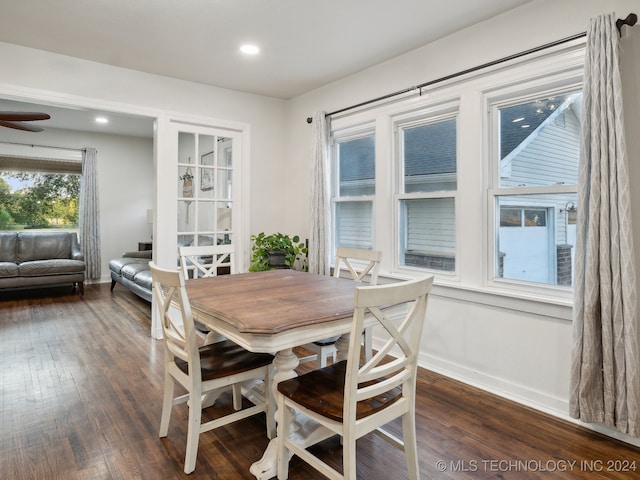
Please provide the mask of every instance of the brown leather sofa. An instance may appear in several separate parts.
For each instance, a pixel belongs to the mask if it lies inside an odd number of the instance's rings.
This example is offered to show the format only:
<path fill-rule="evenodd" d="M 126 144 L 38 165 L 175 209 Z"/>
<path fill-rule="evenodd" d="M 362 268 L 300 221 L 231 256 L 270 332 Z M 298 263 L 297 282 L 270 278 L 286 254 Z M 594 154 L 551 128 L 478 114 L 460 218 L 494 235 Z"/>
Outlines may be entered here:
<path fill-rule="evenodd" d="M 78 287 L 80 294 L 84 294 L 85 265 L 84 256 L 79 247 L 76 232 L 21 232 L 0 232 L 0 288 L 16 288 L 52 285 L 70 283 Z"/>

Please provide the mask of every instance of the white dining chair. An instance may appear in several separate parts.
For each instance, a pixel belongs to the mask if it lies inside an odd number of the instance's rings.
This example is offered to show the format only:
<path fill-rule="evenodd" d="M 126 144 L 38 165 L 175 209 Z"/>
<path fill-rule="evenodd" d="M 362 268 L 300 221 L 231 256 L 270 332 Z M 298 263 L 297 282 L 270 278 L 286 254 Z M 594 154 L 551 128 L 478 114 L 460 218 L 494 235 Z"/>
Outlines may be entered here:
<path fill-rule="evenodd" d="M 376 285 L 378 280 L 379 269 L 382 252 L 377 250 L 358 249 L 342 247 L 336 248 L 336 260 L 333 275 L 336 278 L 347 275 L 355 281 L 360 282 L 366 282 L 370 285 Z M 317 360 L 319 368 L 321 368 L 327 365 L 328 358 L 335 358 L 336 351 L 335 343 L 339 337 L 332 337 L 323 340 L 304 345 L 304 349 L 314 352 L 312 355 L 305 356 L 298 359 L 302 363 Z M 364 335 L 364 357 L 367 361 L 372 355 L 372 328 L 366 328 Z"/>
<path fill-rule="evenodd" d="M 356 287 L 352 328 L 347 359 L 277 384 L 277 418 L 278 480 L 288 479 L 288 467 L 291 456 L 296 455 L 328 478 L 355 480 L 357 471 L 356 440 L 374 431 L 393 445 L 404 450 L 409 480 L 419 480 L 415 418 L 415 396 L 418 352 L 426 313 L 427 299 L 434 280 L 432 276 L 420 279 L 376 286 Z M 309 450 L 310 442 L 299 442 L 293 434 L 293 418 L 299 412 L 327 429 L 326 435 L 318 435 L 314 444 L 336 433 L 342 437 L 342 473 L 326 463 Z M 365 328 L 365 318 L 374 320 L 385 342 L 370 360 L 361 365 L 361 338 Z M 398 418 L 402 419 L 402 440 L 387 432 L 381 427 Z"/>
<path fill-rule="evenodd" d="M 187 442 L 184 469 L 186 474 L 194 472 L 200 434 L 227 424 L 264 412 L 266 413 L 267 435 L 270 439 L 274 432 L 273 403 L 270 385 L 273 355 L 253 353 L 228 340 L 198 347 L 192 313 L 182 271 L 164 269 L 151 262 L 152 283 L 163 331 L 165 373 L 163 402 L 159 436 L 167 437 L 173 405 L 186 402 L 189 410 L 187 429 Z M 234 412 L 202 423 L 202 399 L 209 393 L 218 394 L 220 390 L 250 380 L 261 380 L 264 384 L 264 401 L 259 401 L 257 396 L 251 397 L 255 404 L 244 409 L 234 401 Z M 174 397 L 174 383 L 180 384 L 188 393 Z M 170 306 L 178 309 L 180 316 L 169 310 Z"/>
<path fill-rule="evenodd" d="M 185 279 L 201 278 L 217 276 L 219 269 L 227 267 L 232 275 L 236 272 L 234 257 L 234 246 L 231 244 L 220 244 L 222 245 L 198 246 L 182 246 L 178 247 L 178 252 Z"/>
<path fill-rule="evenodd" d="M 181 266 L 185 280 L 217 276 L 221 268 L 231 274 L 237 274 L 234 257 L 234 246 L 231 244 L 224 244 L 220 245 L 198 246 L 182 246 L 178 247 L 178 252 Z M 219 341 L 224 340 L 224 338 L 215 332 L 211 331 L 196 319 L 195 324 L 197 333 L 205 344 L 213 343 Z"/>

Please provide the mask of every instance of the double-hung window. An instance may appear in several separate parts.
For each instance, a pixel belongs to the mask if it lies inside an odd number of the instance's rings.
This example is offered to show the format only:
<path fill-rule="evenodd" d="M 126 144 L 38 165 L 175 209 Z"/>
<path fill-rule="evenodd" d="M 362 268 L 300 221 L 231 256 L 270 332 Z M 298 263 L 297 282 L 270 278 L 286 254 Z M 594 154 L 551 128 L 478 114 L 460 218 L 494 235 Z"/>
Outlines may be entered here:
<path fill-rule="evenodd" d="M 494 224 L 493 235 L 493 279 L 499 281 L 530 282 L 549 285 L 573 286 L 573 260 L 576 232 L 577 188 L 580 140 L 581 108 L 582 95 L 578 86 L 557 90 L 545 90 L 541 88 L 535 93 L 522 96 L 513 96 L 490 102 L 493 135 L 492 162 L 493 167 L 489 197 Z"/>
<path fill-rule="evenodd" d="M 549 54 L 534 56 L 480 72 L 429 89 L 332 119 L 332 245 L 382 250 L 381 274 L 409 277 L 427 272 L 434 274 L 439 284 L 463 296 L 472 291 L 512 299 L 531 295 L 554 302 L 568 302 L 573 284 L 576 231 L 584 47 L 578 43 Z"/>
<path fill-rule="evenodd" d="M 332 197 L 334 226 L 333 230 L 334 236 L 333 242 L 336 247 L 345 247 L 365 249 L 372 249 L 374 242 L 373 217 L 373 203 L 375 192 L 375 135 L 370 131 L 354 135 L 336 136 L 333 141 L 334 152 L 332 156 L 334 160 Z"/>
<path fill-rule="evenodd" d="M 457 121 L 455 113 L 446 113 L 396 123 L 396 140 L 398 147 L 399 180 L 398 207 L 399 212 L 398 233 L 398 264 L 402 267 L 414 267 L 451 273 L 455 271 L 456 233 L 457 151 Z"/>

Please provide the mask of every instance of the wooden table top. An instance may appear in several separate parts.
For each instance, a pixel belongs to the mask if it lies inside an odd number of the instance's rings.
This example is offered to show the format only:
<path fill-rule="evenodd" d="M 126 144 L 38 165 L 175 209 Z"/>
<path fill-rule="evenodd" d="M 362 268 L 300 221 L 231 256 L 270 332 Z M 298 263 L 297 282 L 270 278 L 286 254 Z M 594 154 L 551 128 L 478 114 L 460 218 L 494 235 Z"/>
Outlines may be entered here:
<path fill-rule="evenodd" d="M 353 316 L 355 288 L 361 283 L 345 278 L 336 278 L 292 270 L 271 270 L 263 272 L 253 272 L 204 278 L 186 282 L 187 293 L 193 310 L 205 313 L 230 324 L 241 333 L 273 335 L 288 330 Z"/>

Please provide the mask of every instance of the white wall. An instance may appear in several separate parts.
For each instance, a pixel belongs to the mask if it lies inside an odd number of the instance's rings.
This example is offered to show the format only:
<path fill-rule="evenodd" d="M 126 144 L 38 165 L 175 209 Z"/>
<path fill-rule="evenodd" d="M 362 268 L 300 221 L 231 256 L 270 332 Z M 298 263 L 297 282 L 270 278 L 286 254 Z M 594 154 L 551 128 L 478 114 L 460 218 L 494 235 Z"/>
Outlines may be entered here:
<path fill-rule="evenodd" d="M 478 289 L 444 286 L 436 281 L 428 311 L 420 358 L 422 365 L 561 417 L 568 419 L 569 376 L 571 344 L 571 307 L 569 303 L 540 303 L 535 300 L 513 299 L 508 296 L 490 295 Z M 332 111 L 445 76 L 586 31 L 590 18 L 600 14 L 614 12 L 623 19 L 630 12 L 638 13 L 638 0 L 538 0 L 394 59 L 294 99 L 287 104 L 287 168 L 291 181 L 286 191 L 289 206 L 288 231 L 308 231 L 310 164 L 310 127 L 304 119 L 317 110 Z M 608 434 L 639 445 L 640 440 L 621 435 L 608 429 L 595 427 Z M 476 235 L 461 235 L 460 241 L 476 241 Z M 388 254 L 381 269 L 390 271 L 391 261 Z M 392 252 L 390 242 L 376 247 Z M 474 127 L 482 132 L 480 123 Z M 476 157 L 483 158 L 480 150 Z"/>
<path fill-rule="evenodd" d="M 250 232 L 246 232 L 244 250 L 248 258 L 249 233 L 283 227 L 283 216 L 280 209 L 284 202 L 285 189 L 281 187 L 282 160 L 284 156 L 284 136 L 285 102 L 282 100 L 238 92 L 125 69 L 0 42 L 0 63 L 3 72 L 0 81 L 0 97 L 66 105 L 75 105 L 160 118 L 166 123 L 167 119 L 177 118 L 215 125 L 219 120 L 248 125 L 250 141 L 246 148 L 251 163 L 249 184 L 251 188 L 249 215 Z M 121 250 L 106 243 L 105 251 Z M 166 142 L 159 142 L 160 148 L 165 148 Z M 160 168 L 171 168 L 161 164 Z"/>

